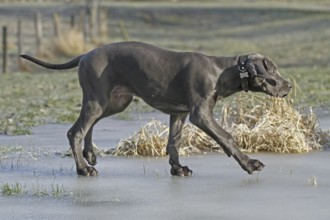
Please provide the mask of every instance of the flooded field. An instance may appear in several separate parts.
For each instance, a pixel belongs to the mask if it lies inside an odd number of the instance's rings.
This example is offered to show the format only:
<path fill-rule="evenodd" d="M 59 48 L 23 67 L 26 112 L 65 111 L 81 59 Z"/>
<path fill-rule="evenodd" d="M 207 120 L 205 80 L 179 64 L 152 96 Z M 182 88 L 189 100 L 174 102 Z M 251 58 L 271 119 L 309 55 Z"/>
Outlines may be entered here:
<path fill-rule="evenodd" d="M 13 188 L 20 188 L 21 195 L 0 196 L 0 215 L 6 219 L 162 219 L 295 219 L 329 219 L 330 159 L 330 150 L 305 154 L 256 154 L 250 156 L 261 160 L 267 165 L 262 172 L 252 175 L 246 174 L 232 158 L 218 154 L 182 157 L 182 164 L 187 165 L 194 171 L 194 176 L 185 178 L 172 177 L 169 173 L 168 158 L 136 158 L 108 157 L 98 158 L 97 168 L 100 172 L 99 176 L 87 178 L 76 176 L 73 158 L 63 157 L 58 153 L 65 152 L 68 148 L 66 132 L 70 125 L 53 124 L 36 127 L 32 135 L 20 136 L 0 136 L 0 144 L 13 150 L 0 159 L 0 182 L 2 187 L 7 184 Z M 95 142 L 101 149 L 114 147 L 120 139 L 129 135 L 151 118 L 167 122 L 167 117 L 163 114 L 145 113 L 141 115 L 136 115 L 132 121 L 125 121 L 109 118 L 102 121 L 95 128 Z M 320 113 L 321 126 L 325 129 L 330 128 L 330 119 L 327 113 Z"/>
<path fill-rule="evenodd" d="M 181 163 L 195 171 L 192 177 L 179 178 L 171 176 L 167 157 L 155 158 L 138 157 L 132 158 L 107 156 L 99 158 L 96 167 L 100 174 L 96 177 L 77 177 L 73 158 L 62 156 L 70 148 L 65 134 L 72 124 L 57 124 L 75 120 L 80 109 L 81 93 L 75 72 L 50 74 L 33 66 L 26 66 L 32 72 L 40 72 L 40 74 L 2 74 L 0 82 L 0 134 L 28 134 L 33 126 L 31 135 L 8 136 L 0 135 L 0 219 L 97 219 L 174 220 L 178 219 L 271 220 L 312 220 L 330 220 L 330 149 L 306 154 L 283 154 L 261 153 L 250 156 L 261 160 L 266 166 L 262 172 L 252 175 L 246 174 L 233 159 L 221 154 L 209 154 L 181 157 Z M 216 56 L 242 54 L 257 52 L 271 57 L 279 66 L 284 76 L 294 79 L 304 94 L 298 93 L 295 104 L 329 109 L 330 86 L 329 61 L 330 55 L 329 26 L 330 4 L 325 1 L 280 1 L 264 2 L 258 1 L 224 1 L 220 4 L 210 3 L 202 5 L 177 1 L 159 4 L 110 2 L 104 6 L 109 12 L 109 33 L 107 43 L 122 41 L 122 34 L 118 24 L 125 23 L 130 40 L 148 42 L 167 49 L 182 51 L 194 51 Z M 29 3 L 22 6 L 15 4 L 0 5 L 0 24 L 9 26 L 9 54 L 12 59 L 9 63 L 9 70 L 17 70 L 16 33 L 18 19 L 23 21 L 23 52 L 33 55 L 37 53 L 34 32 L 34 16 L 37 11 L 42 12 L 44 27 L 44 38 L 46 46 L 54 44 L 53 13 L 58 13 L 62 18 L 63 34 L 71 28 L 72 15 L 78 16 L 81 11 L 81 5 Z M 129 120 L 119 120 L 115 117 L 102 120 L 94 129 L 94 141 L 100 149 L 114 148 L 121 138 L 129 136 L 152 118 L 167 122 L 169 117 L 158 113 L 134 114 Z M 330 129 L 330 112 L 317 112 L 322 129 Z M 64 58 L 60 57 L 44 57 L 46 61 L 58 62 Z M 136 104 L 132 111 L 140 111 Z M 40 124 L 55 123 L 34 127 Z M 121 118 L 127 118 L 124 113 Z"/>

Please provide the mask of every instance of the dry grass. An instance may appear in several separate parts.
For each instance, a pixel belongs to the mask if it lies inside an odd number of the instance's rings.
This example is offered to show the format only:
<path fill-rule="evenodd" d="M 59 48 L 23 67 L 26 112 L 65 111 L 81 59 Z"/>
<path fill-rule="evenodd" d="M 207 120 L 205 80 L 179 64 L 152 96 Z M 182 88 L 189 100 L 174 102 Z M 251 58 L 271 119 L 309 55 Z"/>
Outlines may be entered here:
<path fill-rule="evenodd" d="M 135 133 L 130 137 L 121 140 L 115 150 L 111 151 L 110 153 L 117 156 L 135 156 L 139 155 L 144 156 L 161 156 L 165 155 L 168 130 L 169 130 L 167 126 L 156 120 L 152 120 L 145 125 L 136 133 Z"/>
<path fill-rule="evenodd" d="M 87 52 L 95 48 L 95 45 L 93 44 L 86 43 L 82 32 L 75 29 L 72 29 L 67 32 L 64 32 L 60 34 L 52 40 L 51 47 L 51 51 L 56 55 L 60 56 L 73 57 Z"/>
<path fill-rule="evenodd" d="M 138 132 L 127 138 L 121 140 L 115 149 L 110 150 L 108 153 L 118 156 L 166 156 L 166 147 L 169 130 L 168 126 L 161 122 L 154 119 L 152 119 L 149 123 L 145 124 Z M 214 148 L 219 149 L 215 141 L 210 138 L 206 134 L 196 127 L 189 124 L 184 126 L 183 132 L 182 145 L 179 150 L 179 155 L 196 154 L 201 153 L 204 151 L 209 151 Z"/>
<path fill-rule="evenodd" d="M 166 147 L 169 129 L 166 125 L 154 119 L 148 123 L 141 128 L 138 132 L 127 138 L 121 140 L 115 149 L 112 149 L 105 153 L 111 154 L 117 156 L 166 156 Z M 219 146 L 216 142 L 203 132 L 199 129 L 192 125 L 188 124 L 183 127 L 183 134 L 182 143 L 179 152 L 180 155 L 199 154 L 203 152 L 214 150 L 219 150 Z"/>
<path fill-rule="evenodd" d="M 293 108 L 291 99 L 280 99 L 262 96 L 247 96 L 243 94 L 239 96 L 228 104 L 223 107 L 222 112 L 222 117 L 219 123 L 229 132 L 231 133 L 243 151 L 248 152 L 266 152 L 289 153 L 301 153 L 321 149 L 330 141 L 328 132 L 322 131 L 319 126 L 317 117 L 311 109 L 307 110 L 302 108 L 298 109 Z M 152 120 L 140 129 L 140 131 L 125 139 L 121 140 L 116 149 L 111 150 L 111 154 L 115 155 L 126 156 L 130 155 L 137 156 L 164 156 L 166 148 L 168 132 L 168 127 L 157 120 Z M 209 151 L 221 151 L 219 145 L 207 135 L 199 129 L 187 123 L 183 130 L 183 139 L 180 150 L 180 155 L 184 155 Z"/>
<path fill-rule="evenodd" d="M 281 99 L 269 97 L 262 97 L 254 96 L 252 99 L 245 96 L 239 96 L 233 103 L 233 105 L 228 105 L 223 108 L 222 113 L 223 117 L 221 121 L 222 125 L 232 134 L 242 149 L 249 152 L 258 152 L 263 151 L 267 152 L 288 153 L 299 153 L 308 152 L 314 150 L 321 149 L 323 144 L 328 141 L 328 133 L 322 131 L 319 126 L 317 117 L 311 108 L 307 110 L 303 108 L 295 109 L 292 105 L 291 99 Z"/>

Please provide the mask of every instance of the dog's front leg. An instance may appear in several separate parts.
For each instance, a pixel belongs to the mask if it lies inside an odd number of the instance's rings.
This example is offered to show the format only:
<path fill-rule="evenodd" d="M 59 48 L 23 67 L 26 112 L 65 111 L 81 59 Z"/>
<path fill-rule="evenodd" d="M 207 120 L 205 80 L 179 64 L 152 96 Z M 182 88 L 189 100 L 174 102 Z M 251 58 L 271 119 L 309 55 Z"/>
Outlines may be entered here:
<path fill-rule="evenodd" d="M 182 166 L 179 161 L 179 154 L 178 149 L 180 145 L 181 141 L 181 132 L 186 118 L 188 114 L 186 113 L 182 113 L 184 114 L 174 114 L 170 116 L 170 126 L 168 142 L 166 149 L 166 153 L 170 155 L 169 160 L 169 162 L 171 166 L 171 174 L 177 176 L 190 176 L 192 175 L 192 171 L 186 166 Z"/>
<path fill-rule="evenodd" d="M 190 121 L 206 133 L 216 141 L 223 149 L 228 156 L 233 156 L 242 168 L 250 174 L 251 174 L 255 171 L 260 171 L 264 166 L 264 164 L 258 160 L 252 159 L 240 151 L 237 144 L 231 135 L 218 125 L 215 119 L 214 120 L 212 109 L 209 108 L 210 105 L 207 103 L 201 103 L 201 104 L 193 108 L 190 114 Z"/>

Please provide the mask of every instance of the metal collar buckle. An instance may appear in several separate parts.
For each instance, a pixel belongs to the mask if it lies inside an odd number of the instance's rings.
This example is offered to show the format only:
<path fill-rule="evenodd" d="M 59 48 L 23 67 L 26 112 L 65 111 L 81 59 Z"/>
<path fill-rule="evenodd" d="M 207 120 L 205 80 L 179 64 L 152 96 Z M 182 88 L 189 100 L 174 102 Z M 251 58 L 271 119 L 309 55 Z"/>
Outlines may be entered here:
<path fill-rule="evenodd" d="M 246 78 L 250 77 L 249 76 L 248 72 L 246 71 L 244 72 L 240 72 L 240 77 L 241 79 Z"/>
<path fill-rule="evenodd" d="M 241 79 L 246 78 L 250 77 L 249 76 L 248 72 L 246 70 L 245 64 L 244 62 L 240 62 L 238 65 L 238 69 L 240 73 L 240 77 Z"/>
<path fill-rule="evenodd" d="M 240 56 L 239 60 L 240 60 L 238 64 L 238 68 L 240 75 L 241 82 L 242 88 L 245 92 L 248 92 L 249 88 L 248 82 L 249 74 L 247 70 L 246 69 L 245 62 L 241 60 L 243 59 Z"/>
<path fill-rule="evenodd" d="M 242 62 L 238 64 L 238 70 L 241 72 L 246 72 L 246 68 L 244 64 L 246 63 Z"/>

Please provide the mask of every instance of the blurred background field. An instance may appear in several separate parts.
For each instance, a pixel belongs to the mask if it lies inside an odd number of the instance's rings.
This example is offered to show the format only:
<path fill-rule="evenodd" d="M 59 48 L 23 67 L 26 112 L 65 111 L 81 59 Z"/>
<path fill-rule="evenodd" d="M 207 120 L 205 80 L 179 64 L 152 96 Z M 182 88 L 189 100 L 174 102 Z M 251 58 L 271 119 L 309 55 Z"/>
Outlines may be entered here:
<path fill-rule="evenodd" d="M 0 134 L 25 134 L 30 132 L 31 127 L 44 123 L 71 123 L 77 118 L 80 108 L 81 94 L 77 79 L 76 70 L 60 72 L 49 71 L 26 62 L 19 64 L 17 55 L 18 31 L 18 22 L 21 21 L 21 52 L 35 56 L 51 62 L 62 62 L 102 44 L 127 40 L 147 42 L 161 47 L 178 51 L 194 51 L 212 55 L 232 55 L 256 52 L 270 57 L 279 67 L 281 73 L 295 83 L 296 87 L 292 95 L 286 99 L 296 108 L 300 106 L 307 107 L 311 106 L 315 109 L 329 110 L 330 102 L 330 1 L 291 1 L 287 0 L 275 1 L 161 1 L 134 1 L 130 2 L 118 1 L 41 1 L 0 1 L 0 25 L 8 27 L 8 50 L 9 56 L 7 73 L 0 76 Z M 129 120 L 131 111 L 153 111 L 138 99 L 124 112 L 115 117 Z M 42 42 L 38 44 L 36 38 L 36 12 L 42 19 Z M 219 115 L 222 102 L 220 102 L 215 114 Z M 238 94 L 225 101 L 228 102 L 237 99 Z M 94 13 L 96 18 L 91 19 Z"/>
<path fill-rule="evenodd" d="M 280 219 L 329 219 L 329 150 L 306 154 L 305 152 L 323 149 L 330 145 L 329 131 L 321 130 L 330 128 L 330 108 L 329 91 L 330 71 L 328 62 L 330 54 L 330 0 L 293 0 L 261 1 L 257 0 L 187 1 L 97 1 L 98 18 L 92 22 L 85 14 L 83 26 L 79 22 L 81 14 L 93 13 L 93 1 L 69 0 L 0 0 L 0 25 L 8 28 L 8 68 L 5 74 L 0 70 L 0 214 L 7 219 L 21 219 L 23 215 L 33 219 L 81 218 L 86 219 L 98 218 L 145 219 L 202 219 Z M 18 27 L 20 22 L 21 28 L 21 52 L 52 62 L 62 62 L 102 44 L 128 40 L 144 41 L 165 48 L 180 51 L 195 51 L 211 55 L 230 55 L 257 52 L 268 56 L 278 64 L 281 74 L 293 81 L 296 88 L 286 99 L 278 99 L 264 95 L 243 92 L 219 102 L 214 113 L 219 123 L 233 135 L 243 151 L 265 162 L 267 170 L 248 177 L 235 161 L 221 154 L 221 148 L 213 140 L 188 122 L 183 131 L 184 140 L 180 151 L 181 155 L 199 154 L 197 156 L 181 157 L 181 162 L 190 166 L 194 170 L 195 178 L 169 178 L 170 172 L 164 155 L 168 132 L 167 116 L 159 114 L 138 99 L 124 112 L 102 121 L 95 126 L 93 139 L 100 150 L 96 153 L 129 156 L 123 157 L 98 158 L 97 168 L 100 172 L 100 178 L 77 178 L 72 158 L 63 157 L 69 147 L 65 134 L 80 112 L 81 93 L 75 69 L 68 71 L 51 71 L 26 62 L 20 63 L 18 59 Z M 35 22 L 36 12 L 42 24 L 42 38 L 37 44 Z M 296 154 L 281 155 L 270 153 L 252 154 L 261 151 Z M 321 129 L 318 123 L 319 118 L 323 119 Z M 0 58 L 3 58 L 3 48 L 0 48 Z M 284 206 L 282 200 L 291 205 Z M 147 122 L 152 117 L 158 119 Z"/>

